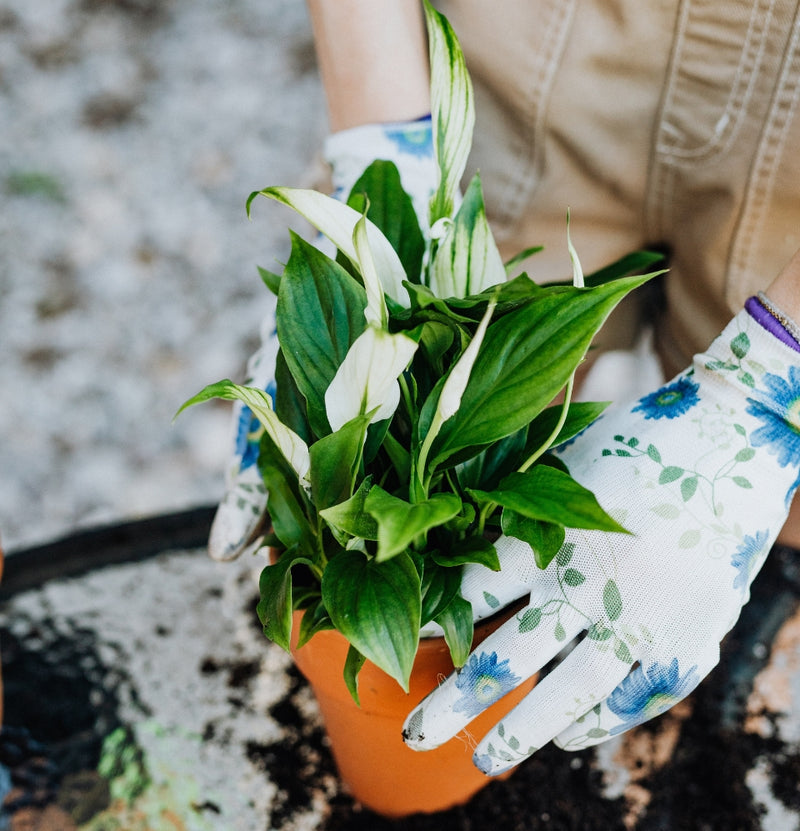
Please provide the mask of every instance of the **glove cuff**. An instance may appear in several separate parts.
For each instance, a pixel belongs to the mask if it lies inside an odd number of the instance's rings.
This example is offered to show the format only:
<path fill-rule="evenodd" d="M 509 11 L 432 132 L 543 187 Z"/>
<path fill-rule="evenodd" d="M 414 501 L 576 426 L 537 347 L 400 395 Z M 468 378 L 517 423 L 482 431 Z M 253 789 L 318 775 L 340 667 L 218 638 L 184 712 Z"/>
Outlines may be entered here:
<path fill-rule="evenodd" d="M 325 140 L 323 151 L 325 159 L 330 165 L 335 198 L 345 201 L 355 183 L 369 165 L 377 159 L 392 161 L 398 169 L 403 187 L 412 199 L 421 227 L 427 228 L 428 204 L 437 182 L 438 173 L 434 153 L 431 120 L 430 115 L 414 121 L 363 125 L 332 134 Z"/>
<path fill-rule="evenodd" d="M 750 297 L 745 304 L 745 309 L 759 324 L 785 344 L 796 351 L 800 352 L 800 327 L 762 292 L 758 292 L 758 296 Z"/>

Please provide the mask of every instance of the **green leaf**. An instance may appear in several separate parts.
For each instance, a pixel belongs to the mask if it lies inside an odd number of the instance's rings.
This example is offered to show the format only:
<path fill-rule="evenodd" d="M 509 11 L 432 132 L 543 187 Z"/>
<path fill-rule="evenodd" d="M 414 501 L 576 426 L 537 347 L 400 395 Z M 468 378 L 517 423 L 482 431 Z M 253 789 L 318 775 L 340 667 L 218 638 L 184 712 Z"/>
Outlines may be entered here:
<path fill-rule="evenodd" d="M 655 462 L 661 464 L 662 460 L 661 454 L 653 444 L 649 444 L 647 450 L 647 455 Z"/>
<path fill-rule="evenodd" d="M 421 613 L 421 590 L 419 574 L 408 554 L 401 554 L 386 562 L 379 563 L 356 551 L 342 551 L 330 559 L 322 579 L 322 598 L 335 626 L 354 647 L 385 672 L 392 677 L 408 692 L 408 682 L 418 644 Z"/>
<path fill-rule="evenodd" d="M 377 523 L 373 517 L 364 510 L 364 503 L 368 493 L 372 486 L 372 477 L 370 476 L 363 481 L 353 496 L 343 502 L 324 509 L 319 512 L 321 517 L 333 528 L 342 533 L 358 538 L 369 540 L 378 540 L 378 528 Z"/>
<path fill-rule="evenodd" d="M 747 447 L 742 449 L 736 454 L 735 459 L 736 462 L 745 462 L 751 460 L 755 455 L 755 451 L 752 447 Z"/>
<path fill-rule="evenodd" d="M 571 587 L 576 587 L 585 582 L 585 577 L 583 573 L 573 568 L 569 568 L 564 572 L 563 579 L 566 584 Z"/>
<path fill-rule="evenodd" d="M 591 289 L 556 288 L 549 291 L 541 290 L 531 299 L 496 320 L 489 326 L 457 413 L 442 426 L 431 454 L 434 466 L 463 448 L 480 447 L 512 434 L 530 422 L 555 398 L 587 351 L 594 335 L 616 304 L 630 291 L 644 282 L 648 277 L 624 278 L 610 285 Z"/>
<path fill-rule="evenodd" d="M 366 415 L 354 418 L 338 430 L 318 440 L 309 448 L 310 460 L 309 476 L 314 506 L 320 511 L 339 504 L 347 500 L 352 496 L 370 416 Z"/>
<path fill-rule="evenodd" d="M 361 266 L 353 239 L 354 230 L 363 215 L 336 199 L 314 190 L 283 187 L 270 187 L 251 194 L 247 201 L 248 216 L 254 199 L 259 196 L 273 199 L 292 208 L 305 218 L 334 244 L 360 272 Z M 406 275 L 399 257 L 389 241 L 371 221 L 366 221 L 367 236 L 371 254 L 385 293 L 396 303 L 404 307 L 408 306 L 408 294 L 403 285 Z"/>
<path fill-rule="evenodd" d="M 351 645 L 348 650 L 345 661 L 344 670 L 343 674 L 345 683 L 350 694 L 356 705 L 360 706 L 360 701 L 358 691 L 357 677 L 366 660 L 365 656 L 360 653 L 356 648 Z"/>
<path fill-rule="evenodd" d="M 501 523 L 503 533 L 526 542 L 532 549 L 537 566 L 541 569 L 545 569 L 556 556 L 564 543 L 565 535 L 564 525 L 529 518 L 509 509 L 505 509 L 502 514 Z"/>
<path fill-rule="evenodd" d="M 292 252 L 281 282 L 277 305 L 278 336 L 287 365 L 308 407 L 308 417 L 313 431 L 320 437 L 330 432 L 324 400 L 325 393 L 351 346 L 367 327 L 364 312 L 367 303 L 365 291 L 339 266 L 307 242 L 293 234 Z"/>
<path fill-rule="evenodd" d="M 584 277 L 585 286 L 599 286 L 620 278 L 650 269 L 658 263 L 664 260 L 664 256 L 660 253 L 647 251 L 635 251 L 623 256 L 618 260 Z"/>
<path fill-rule="evenodd" d="M 684 501 L 689 501 L 696 492 L 699 480 L 697 476 L 692 476 L 684 479 L 681 483 L 681 494 Z"/>
<path fill-rule="evenodd" d="M 433 561 L 441 566 L 449 568 L 470 563 L 480 564 L 494 571 L 500 571 L 501 567 L 495 546 L 488 540 L 483 537 L 472 536 L 458 542 L 456 548 L 449 552 L 442 552 L 436 551 L 431 554 Z"/>
<path fill-rule="evenodd" d="M 275 381 L 275 413 L 284 424 L 300 436 L 308 446 L 312 443 L 313 438 L 307 416 L 306 402 L 295 382 L 288 368 L 283 352 L 279 349 L 276 358 Z"/>
<path fill-rule="evenodd" d="M 747 489 L 751 489 L 753 486 L 751 482 L 746 477 L 738 476 L 731 477 L 735 484 L 742 488 Z"/>
<path fill-rule="evenodd" d="M 455 569 L 445 568 L 439 568 L 426 562 L 423 572 L 422 581 L 422 601 L 421 622 L 422 626 L 434 619 L 445 609 L 459 592 L 461 581 L 461 572 Z"/>
<path fill-rule="evenodd" d="M 274 532 L 285 548 L 296 546 L 307 552 L 315 550 L 315 538 L 305 510 L 307 501 L 303 492 L 298 485 L 290 465 L 268 434 L 264 433 L 261 438 L 257 463 L 260 474 L 267 488 L 267 508 Z"/>
<path fill-rule="evenodd" d="M 268 393 L 258 388 L 238 385 L 228 380 L 223 380 L 207 386 L 181 406 L 176 416 L 188 407 L 215 398 L 226 400 L 240 401 L 246 405 L 263 426 L 275 445 L 291 466 L 295 479 L 304 480 L 308 467 L 308 448 L 305 442 L 279 419 L 273 409 L 272 400 Z"/>
<path fill-rule="evenodd" d="M 378 486 L 374 486 L 368 494 L 364 504 L 365 510 L 374 517 L 378 525 L 378 544 L 377 561 L 385 561 L 403 551 L 419 536 L 425 534 L 429 529 L 441 525 L 457 516 L 461 510 L 461 500 L 453 493 L 435 493 L 427 500 L 413 504 L 390 494 Z"/>
<path fill-rule="evenodd" d="M 700 542 L 701 536 L 700 532 L 695 529 L 689 529 L 681 535 L 678 541 L 678 547 L 682 549 L 687 549 L 695 547 Z"/>
<path fill-rule="evenodd" d="M 740 360 L 745 357 L 749 350 L 751 344 L 748 336 L 745 332 L 741 332 L 731 341 L 730 346 L 731 350 L 736 357 Z"/>
<path fill-rule="evenodd" d="M 542 617 L 542 613 L 541 608 L 528 608 L 519 619 L 519 633 L 526 633 L 537 628 L 541 621 Z"/>
<path fill-rule="evenodd" d="M 561 622 L 558 620 L 554 629 L 554 636 L 558 641 L 562 641 L 566 639 L 566 632 Z"/>
<path fill-rule="evenodd" d="M 493 502 L 532 519 L 536 519 L 568 527 L 594 529 L 627 533 L 624 528 L 604 511 L 592 493 L 562 471 L 545 465 L 537 465 L 523 473 L 515 472 L 504 479 L 498 487 L 488 492 L 474 490 L 468 491 L 481 502 Z"/>
<path fill-rule="evenodd" d="M 266 286 L 273 294 L 277 296 L 280 284 L 281 276 L 259 266 L 257 266 L 258 273 Z"/>
<path fill-rule="evenodd" d="M 623 606 L 621 594 L 615 581 L 609 578 L 604 587 L 603 598 L 604 608 L 608 617 L 611 621 L 617 620 L 621 615 Z"/>
<path fill-rule="evenodd" d="M 680 478 L 686 472 L 683 468 L 675 466 L 667 466 L 662 470 L 658 480 L 659 484 L 667 484 Z"/>
<path fill-rule="evenodd" d="M 446 608 L 433 619 L 443 628 L 445 640 L 449 648 L 454 667 L 462 667 L 469 656 L 473 638 L 473 615 L 471 603 L 456 594 Z"/>
<path fill-rule="evenodd" d="M 472 179 L 453 222 L 449 226 L 443 239 L 439 243 L 429 272 L 430 288 L 436 296 L 443 298 L 475 295 L 495 285 L 505 282 L 506 272 L 486 218 L 479 174 Z"/>
<path fill-rule="evenodd" d="M 549 447 L 555 447 L 569 440 L 581 432 L 597 419 L 607 407 L 609 402 L 572 402 L 569 407 L 566 418 L 555 439 L 550 443 Z M 561 413 L 562 407 L 560 404 L 546 408 L 531 424 L 528 431 L 528 438 L 524 453 L 521 458 L 527 458 L 544 444 L 552 434 L 558 423 Z"/>
<path fill-rule="evenodd" d="M 588 730 L 586 734 L 588 738 L 603 738 L 608 735 L 608 731 L 602 728 L 593 727 Z"/>
<path fill-rule="evenodd" d="M 259 581 L 260 600 L 257 606 L 257 613 L 265 634 L 268 638 L 288 652 L 290 648 L 293 606 L 292 597 L 292 580 L 291 571 L 292 567 L 299 564 L 312 565 L 311 561 L 306 558 L 298 556 L 288 549 L 275 564 L 267 566 L 262 570 Z"/>
<path fill-rule="evenodd" d="M 428 37 L 431 74 L 431 104 L 434 150 L 440 170 L 440 182 L 430 204 L 430 222 L 432 226 L 439 218 L 451 216 L 460 182 L 471 146 L 475 116 L 472 85 L 460 45 L 449 22 L 425 0 L 424 7 Z"/>
<path fill-rule="evenodd" d="M 366 207 L 366 215 L 384 235 L 397 253 L 409 280 L 419 283 L 425 244 L 411 197 L 403 190 L 399 173 L 394 163 L 383 160 L 374 160 L 353 186 L 347 204 L 362 214 Z"/>
<path fill-rule="evenodd" d="M 301 647 L 311 639 L 316 632 L 330 630 L 334 628 L 329 616 L 319 596 L 311 604 L 305 607 L 305 611 L 301 618 L 297 644 L 297 648 Z M 293 608 L 298 609 L 298 591 L 294 592 Z"/>
<path fill-rule="evenodd" d="M 464 488 L 477 488 L 485 490 L 495 488 L 503 478 L 518 468 L 521 460 L 531 455 L 526 451 L 527 443 L 527 429 L 523 429 L 494 443 L 477 455 L 457 466 L 456 471 L 460 485 Z"/>
<path fill-rule="evenodd" d="M 513 272 L 520 264 L 531 256 L 535 255 L 543 250 L 543 246 L 539 245 L 526 248 L 505 262 L 504 265 L 507 276 L 511 276 Z"/>

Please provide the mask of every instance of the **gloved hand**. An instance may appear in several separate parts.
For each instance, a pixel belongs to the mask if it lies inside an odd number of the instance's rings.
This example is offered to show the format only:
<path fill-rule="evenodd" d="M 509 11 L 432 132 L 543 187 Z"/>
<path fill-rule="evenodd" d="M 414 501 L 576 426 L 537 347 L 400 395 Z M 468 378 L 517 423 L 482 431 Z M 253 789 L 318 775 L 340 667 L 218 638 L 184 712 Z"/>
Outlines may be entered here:
<path fill-rule="evenodd" d="M 746 311 L 741 311 L 687 372 L 629 406 L 609 410 L 558 454 L 570 471 L 631 534 L 568 530 L 565 544 L 546 570 L 537 569 L 529 546 L 508 536 L 497 542 L 502 569 L 498 574 L 476 565 L 466 571 L 461 588 L 479 618 L 530 592 L 529 604 L 480 645 L 467 661 L 409 715 L 403 732 L 409 746 L 421 750 L 434 748 L 463 729 L 474 716 L 571 645 L 571 650 L 516 708 L 480 740 L 474 755 L 475 764 L 488 775 L 501 774 L 551 740 L 564 749 L 578 749 L 597 744 L 661 713 L 689 694 L 718 662 L 720 642 L 739 616 L 751 584 L 786 518 L 800 468 L 800 354 L 769 332 Z"/>
<path fill-rule="evenodd" d="M 331 168 L 333 195 L 343 201 L 347 199 L 354 184 L 369 165 L 376 159 L 392 161 L 398 169 L 403 187 L 412 199 L 422 231 L 426 231 L 430 196 L 437 183 L 438 170 L 434 157 L 430 116 L 413 122 L 365 125 L 333 134 L 325 142 L 324 155 Z M 247 407 L 237 402 L 234 409 L 232 458 L 226 476 L 226 490 L 212 524 L 208 546 L 211 557 L 218 560 L 229 560 L 260 547 L 265 530 L 266 491 L 257 466 L 259 442 L 263 428 Z M 246 384 L 264 389 L 274 397 L 276 360 L 278 345 L 274 314 L 261 324 L 261 346 L 248 362 Z M 317 246 L 332 255 L 332 245 L 320 237 Z"/>

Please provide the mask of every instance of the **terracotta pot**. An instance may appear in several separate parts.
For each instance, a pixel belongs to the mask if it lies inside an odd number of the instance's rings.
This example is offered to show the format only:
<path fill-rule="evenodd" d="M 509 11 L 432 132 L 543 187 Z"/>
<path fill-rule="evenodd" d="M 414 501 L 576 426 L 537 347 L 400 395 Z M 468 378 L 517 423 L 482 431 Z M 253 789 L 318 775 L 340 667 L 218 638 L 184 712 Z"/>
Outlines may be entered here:
<path fill-rule="evenodd" d="M 529 680 L 473 720 L 467 730 L 435 750 L 423 752 L 413 751 L 403 743 L 401 735 L 403 722 L 413 707 L 453 670 L 448 648 L 443 638 L 422 639 L 411 676 L 409 695 L 395 681 L 367 660 L 359 675 L 360 708 L 354 703 L 344 683 L 342 674 L 348 643 L 342 635 L 333 630 L 317 632 L 299 651 L 295 647 L 301 612 L 295 612 L 292 654 L 298 667 L 309 682 L 317 699 L 340 776 L 354 798 L 375 812 L 393 818 L 420 812 L 431 813 L 465 803 L 479 790 L 492 781 L 472 765 L 472 755 L 476 742 L 532 689 L 536 679 Z M 503 615 L 477 625 L 473 647 L 514 613 L 514 609 Z"/>

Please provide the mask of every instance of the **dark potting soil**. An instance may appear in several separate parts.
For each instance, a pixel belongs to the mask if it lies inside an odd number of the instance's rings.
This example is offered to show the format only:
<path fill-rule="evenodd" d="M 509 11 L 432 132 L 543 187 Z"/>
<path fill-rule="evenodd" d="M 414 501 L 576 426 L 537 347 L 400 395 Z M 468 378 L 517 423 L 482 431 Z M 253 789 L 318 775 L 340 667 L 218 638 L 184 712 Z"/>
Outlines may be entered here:
<path fill-rule="evenodd" d="M 800 596 L 800 564 L 793 552 L 776 551 L 753 587 L 753 597 L 724 646 L 720 665 L 697 689 L 679 720 L 662 717 L 637 729 L 637 746 L 656 749 L 671 740 L 669 756 L 655 763 L 646 750 L 627 767 L 636 774 L 635 789 L 642 799 L 634 811 L 630 793 L 611 795 L 596 750 L 568 754 L 552 746 L 544 747 L 504 782 L 493 782 L 464 806 L 434 815 L 417 815 L 397 820 L 382 818 L 354 803 L 339 785 L 324 731 L 318 721 L 308 716 L 308 692 L 304 680 L 290 664 L 284 669 L 283 692 L 261 714 L 281 727 L 273 740 L 250 738 L 238 746 L 223 735 L 226 728 L 219 719 L 208 718 L 197 741 L 242 754 L 275 792 L 260 826 L 265 831 L 289 831 L 316 812 L 319 831 L 481 831 L 485 829 L 579 831 L 762 831 L 765 808 L 755 799 L 748 778 L 757 767 L 766 776 L 774 799 L 790 813 L 793 828 L 800 813 L 800 754 L 796 746 L 779 740 L 779 730 L 757 733 L 744 731 L 745 705 L 756 676 L 770 656 L 763 648 L 797 609 Z M 66 617 L 15 618 L 14 625 L 0 630 L 5 696 L 4 726 L 0 735 L 0 785 L 5 780 L 0 829 L 37 828 L 30 820 L 47 812 L 64 820 L 48 827 L 69 831 L 106 809 L 111 799 L 109 783 L 115 771 L 98 771 L 104 743 L 110 735 L 120 735 L 127 767 L 141 773 L 129 796 L 147 787 L 146 759 L 121 711 L 131 714 L 131 700 L 148 680 L 129 676 L 124 659 L 116 661 L 107 641 L 100 650 L 94 627 Z M 198 688 L 220 679 L 227 706 L 244 713 L 251 704 L 262 667 L 252 654 L 221 659 L 210 654 L 197 663 Z M 210 827 L 230 831 L 222 806 L 205 794 L 190 807 Z M 156 641 L 173 637 L 172 624 L 153 621 Z M 254 629 L 260 629 L 249 598 L 246 604 Z M 147 718 L 147 705 L 134 702 L 134 708 Z M 120 707 L 123 687 L 127 706 Z"/>

